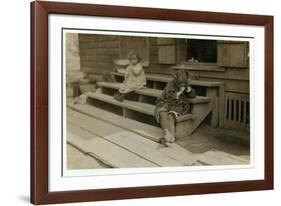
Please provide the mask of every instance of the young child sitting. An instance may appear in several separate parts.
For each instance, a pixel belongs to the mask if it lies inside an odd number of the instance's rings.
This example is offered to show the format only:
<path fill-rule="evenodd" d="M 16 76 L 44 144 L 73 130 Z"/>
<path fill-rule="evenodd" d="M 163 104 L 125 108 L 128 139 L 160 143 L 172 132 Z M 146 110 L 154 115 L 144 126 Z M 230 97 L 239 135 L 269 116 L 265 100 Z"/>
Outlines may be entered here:
<path fill-rule="evenodd" d="M 175 140 L 175 120 L 178 116 L 186 114 L 190 112 L 190 105 L 187 100 L 196 96 L 194 91 L 188 84 L 188 73 L 181 70 L 176 72 L 172 81 L 168 82 L 160 97 L 158 98 L 156 102 L 155 117 L 158 123 L 160 122 L 163 134 L 163 138 L 161 139 L 161 143 L 166 146 L 170 146 Z"/>
<path fill-rule="evenodd" d="M 133 52 L 129 52 L 128 58 L 130 61 L 129 65 L 127 66 L 124 80 L 120 87 L 119 92 L 115 93 L 114 98 L 119 101 L 123 101 L 124 97 L 128 95 L 130 93 L 141 88 L 145 87 L 146 83 L 146 77 L 144 72 L 143 67 L 140 61 L 141 61 L 139 55 Z"/>

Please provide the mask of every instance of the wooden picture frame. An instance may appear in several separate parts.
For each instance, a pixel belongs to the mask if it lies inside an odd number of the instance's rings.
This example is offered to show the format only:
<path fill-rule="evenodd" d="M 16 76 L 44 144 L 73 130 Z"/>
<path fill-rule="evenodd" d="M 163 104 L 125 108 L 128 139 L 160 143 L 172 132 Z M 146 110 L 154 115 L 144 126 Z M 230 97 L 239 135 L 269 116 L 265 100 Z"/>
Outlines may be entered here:
<path fill-rule="evenodd" d="M 273 80 L 273 16 L 207 12 L 146 8 L 85 4 L 36 1 L 31 3 L 31 177 L 31 203 L 36 204 L 66 203 L 71 202 L 94 201 L 122 199 L 153 197 L 214 193 L 244 191 L 273 189 Z M 197 22 L 222 24 L 249 25 L 263 26 L 265 30 L 265 49 L 264 54 L 265 62 L 264 67 L 265 71 L 264 76 L 265 102 L 264 101 L 265 115 L 265 131 L 264 136 L 265 144 L 264 149 L 265 153 L 264 162 L 264 180 L 254 180 L 210 183 L 172 185 L 106 189 L 80 190 L 52 192 L 48 191 L 48 181 L 49 177 L 48 166 L 48 153 L 49 149 L 48 142 L 48 112 L 49 108 L 48 99 L 48 25 L 48 14 L 80 15 L 85 16 L 111 17 L 141 19 Z"/>

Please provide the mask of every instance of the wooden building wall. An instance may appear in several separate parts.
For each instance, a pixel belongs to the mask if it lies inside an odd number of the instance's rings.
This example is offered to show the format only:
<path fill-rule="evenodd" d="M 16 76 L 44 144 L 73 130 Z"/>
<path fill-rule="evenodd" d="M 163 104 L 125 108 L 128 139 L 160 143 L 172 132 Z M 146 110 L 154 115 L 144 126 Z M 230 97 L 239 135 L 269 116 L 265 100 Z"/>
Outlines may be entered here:
<path fill-rule="evenodd" d="M 119 40 L 118 36 L 101 35 L 85 34 L 79 34 L 80 59 L 81 63 L 81 70 L 84 72 L 98 74 L 107 71 L 111 71 L 113 67 L 113 60 L 119 58 Z"/>
<path fill-rule="evenodd" d="M 79 34 L 79 40 L 81 67 L 81 71 L 98 74 L 107 71 L 112 71 L 114 66 L 113 61 L 119 58 L 126 58 L 127 54 L 130 50 L 133 50 L 140 54 L 143 61 L 149 62 L 149 66 L 144 68 L 146 73 L 150 72 L 164 74 L 169 74 L 173 72 L 172 66 L 179 64 L 185 60 L 186 52 L 184 39 L 176 39 L 149 37 L 136 37 L 116 36 L 85 34 Z M 209 81 L 219 81 L 225 83 L 225 91 L 238 93 L 249 94 L 249 77 L 248 54 L 247 45 L 242 42 L 218 42 L 218 58 L 217 63 L 221 66 L 218 70 L 212 67 L 204 69 L 199 69 L 195 67 L 188 68 L 190 75 L 194 79 Z"/>

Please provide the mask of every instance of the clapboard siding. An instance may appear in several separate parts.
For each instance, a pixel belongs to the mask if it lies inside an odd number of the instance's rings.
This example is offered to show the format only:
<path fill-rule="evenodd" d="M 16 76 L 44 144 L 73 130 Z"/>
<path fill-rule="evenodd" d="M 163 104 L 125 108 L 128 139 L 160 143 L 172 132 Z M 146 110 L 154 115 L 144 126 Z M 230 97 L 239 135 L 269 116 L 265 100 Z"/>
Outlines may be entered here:
<path fill-rule="evenodd" d="M 123 36 L 121 37 L 120 35 L 119 39 L 120 51 L 120 56 L 122 59 L 126 59 L 127 58 L 129 53 L 132 51 L 136 52 L 140 57 L 143 62 L 148 62 L 150 53 L 149 50 L 149 40 L 147 37 Z"/>
<path fill-rule="evenodd" d="M 119 43 L 119 39 L 117 36 L 97 35 L 83 34 L 79 34 L 80 59 L 81 63 L 81 70 L 88 73 L 102 73 L 107 71 L 111 71 L 113 67 L 113 61 L 119 57 L 120 52 Z"/>
<path fill-rule="evenodd" d="M 131 42 L 135 42 L 136 47 L 135 49 L 141 56 L 144 61 L 149 61 L 149 66 L 144 68 L 146 73 L 172 74 L 174 70 L 172 68 L 175 64 L 167 64 L 159 62 L 159 45 L 165 45 L 171 41 L 167 38 L 159 41 L 156 37 L 147 37 L 149 38 L 139 37 L 115 36 L 80 34 L 79 38 L 81 69 L 83 71 L 91 73 L 101 73 L 106 71 L 110 71 L 114 68 L 113 61 L 119 58 L 126 58 L 128 52 L 132 49 L 134 44 Z M 188 70 L 191 78 L 199 80 L 214 81 L 220 81 L 224 83 L 226 92 L 249 93 L 249 68 L 240 68 L 241 64 L 236 67 L 223 67 L 226 69 L 222 71 L 205 71 L 193 69 L 194 70 Z M 186 60 L 186 44 L 184 39 L 178 39 L 176 42 L 176 64 L 180 63 Z"/>

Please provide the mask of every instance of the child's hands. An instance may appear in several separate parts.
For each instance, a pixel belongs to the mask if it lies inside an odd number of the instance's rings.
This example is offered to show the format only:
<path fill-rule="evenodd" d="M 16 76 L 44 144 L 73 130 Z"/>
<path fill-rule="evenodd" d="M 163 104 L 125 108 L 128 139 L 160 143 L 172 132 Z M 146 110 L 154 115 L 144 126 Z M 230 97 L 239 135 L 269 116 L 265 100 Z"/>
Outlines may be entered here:
<path fill-rule="evenodd" d="M 176 98 L 177 99 L 179 99 L 179 96 L 184 92 L 185 88 L 186 87 L 180 87 L 180 89 L 178 93 L 177 91 Z"/>
<path fill-rule="evenodd" d="M 189 93 L 192 91 L 192 88 L 189 86 L 186 87 L 186 92 Z"/>

